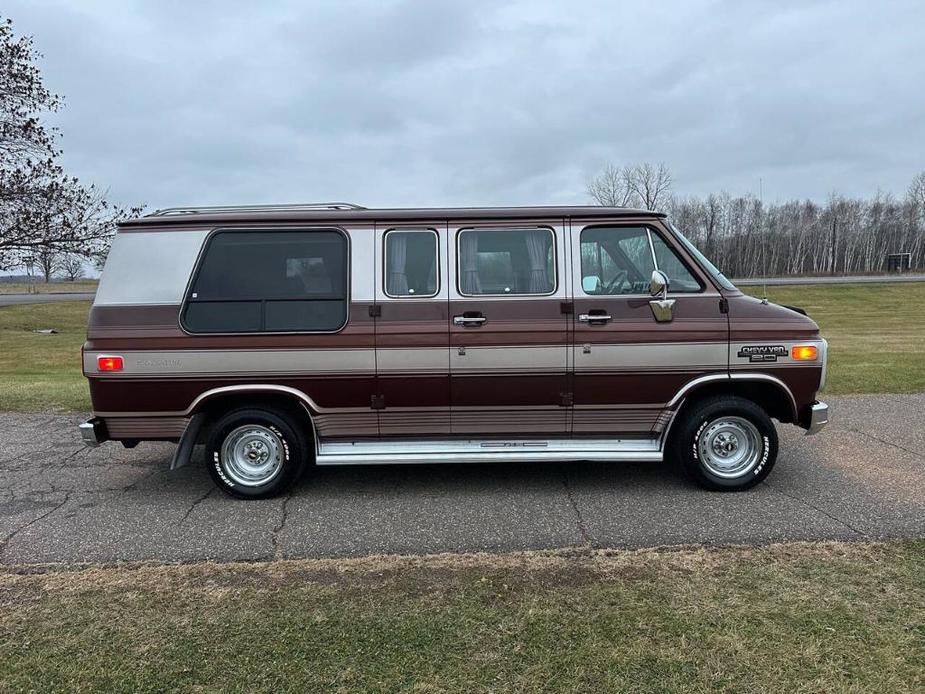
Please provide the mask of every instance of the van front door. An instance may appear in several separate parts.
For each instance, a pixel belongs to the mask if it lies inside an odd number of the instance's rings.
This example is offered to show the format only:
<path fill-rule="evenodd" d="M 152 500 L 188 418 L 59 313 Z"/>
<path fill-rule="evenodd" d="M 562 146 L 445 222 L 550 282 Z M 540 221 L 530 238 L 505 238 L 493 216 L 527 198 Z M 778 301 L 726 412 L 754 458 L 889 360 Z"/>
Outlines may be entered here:
<path fill-rule="evenodd" d="M 455 271 L 455 281 L 450 288 L 449 319 L 452 425 L 453 434 L 536 438 L 546 434 L 561 435 L 567 432 L 570 408 L 568 392 L 569 318 L 562 310 L 567 297 L 567 250 L 562 242 L 563 224 L 471 226 L 451 224 L 451 269 Z"/>
<path fill-rule="evenodd" d="M 662 228 L 653 224 L 586 224 L 571 222 L 574 281 L 574 319 L 573 431 L 576 436 L 652 436 L 662 432 L 668 417 L 666 406 L 685 384 L 699 376 L 728 372 L 728 317 L 720 311 L 720 294 Z M 670 321 L 658 322 L 650 304 L 649 286 L 652 272 L 656 268 L 663 271 L 670 279 L 668 296 L 675 301 Z"/>

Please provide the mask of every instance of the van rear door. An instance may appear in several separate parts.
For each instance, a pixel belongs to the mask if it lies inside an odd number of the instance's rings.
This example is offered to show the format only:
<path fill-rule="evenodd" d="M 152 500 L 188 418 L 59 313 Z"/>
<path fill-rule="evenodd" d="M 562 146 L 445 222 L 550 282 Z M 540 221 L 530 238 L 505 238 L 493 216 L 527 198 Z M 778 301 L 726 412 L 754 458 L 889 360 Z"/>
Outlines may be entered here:
<path fill-rule="evenodd" d="M 450 405 L 446 222 L 396 225 L 376 225 L 376 350 L 379 426 L 381 436 L 420 436 L 445 434 L 450 431 Z"/>

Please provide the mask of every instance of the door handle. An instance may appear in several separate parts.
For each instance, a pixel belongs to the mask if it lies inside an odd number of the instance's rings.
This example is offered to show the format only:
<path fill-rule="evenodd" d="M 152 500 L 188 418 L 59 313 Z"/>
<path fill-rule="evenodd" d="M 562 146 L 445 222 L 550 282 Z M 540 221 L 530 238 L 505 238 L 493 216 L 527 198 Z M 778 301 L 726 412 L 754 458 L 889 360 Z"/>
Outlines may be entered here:
<path fill-rule="evenodd" d="M 579 321 L 593 324 L 596 323 L 605 323 L 611 320 L 612 316 L 609 314 L 602 313 L 600 314 L 580 314 L 578 317 Z"/>
<path fill-rule="evenodd" d="M 479 327 L 487 321 L 487 318 L 483 316 L 470 316 L 461 315 L 452 317 L 454 325 L 468 327 Z"/>

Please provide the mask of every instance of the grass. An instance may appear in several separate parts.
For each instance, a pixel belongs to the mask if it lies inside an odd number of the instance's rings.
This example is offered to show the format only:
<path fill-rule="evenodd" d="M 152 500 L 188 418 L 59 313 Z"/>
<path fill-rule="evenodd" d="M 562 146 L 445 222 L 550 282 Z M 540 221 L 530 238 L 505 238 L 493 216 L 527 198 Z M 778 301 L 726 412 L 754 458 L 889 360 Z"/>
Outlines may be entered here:
<path fill-rule="evenodd" d="M 830 345 L 827 394 L 925 392 L 925 283 L 768 287 L 769 298 L 775 302 L 804 307 L 819 324 Z M 88 302 L 63 302 L 0 308 L 0 381 L 4 386 L 0 391 L 0 411 L 38 411 L 61 410 L 85 411 L 90 409 L 88 387 L 80 372 L 79 350 L 85 339 Z M 31 331 L 50 327 L 60 330 L 56 335 L 37 334 Z M 762 288 L 750 287 L 749 292 L 760 296 Z"/>
<path fill-rule="evenodd" d="M 767 288 L 768 297 L 772 302 L 803 307 L 820 326 L 829 343 L 829 367 L 826 394 L 880 393 L 905 393 L 925 391 L 925 283 L 900 283 L 896 284 L 881 284 L 774 286 Z M 762 287 L 747 287 L 742 290 L 759 297 L 763 294 Z"/>
<path fill-rule="evenodd" d="M 80 350 L 86 338 L 87 316 L 91 302 L 58 302 L 42 304 L 17 305 L 0 308 L 0 411 L 90 411 L 88 384 L 81 371 Z M 58 334 L 40 334 L 32 331 L 47 328 L 58 329 Z"/>
<path fill-rule="evenodd" d="M 761 548 L 691 549 L 671 551 L 556 553 L 277 562 L 266 564 L 135 566 L 0 569 L 0 691 L 202 691 L 419 692 L 794 691 L 922 691 L 925 686 L 925 541 L 863 544 L 787 544 Z"/>
<path fill-rule="evenodd" d="M 34 293 L 82 293 L 95 292 L 98 286 L 98 279 L 84 279 L 75 281 L 57 281 L 46 283 L 40 280 L 31 284 L 24 282 L 0 282 L 0 294 L 22 294 L 29 293 L 32 286 Z"/>

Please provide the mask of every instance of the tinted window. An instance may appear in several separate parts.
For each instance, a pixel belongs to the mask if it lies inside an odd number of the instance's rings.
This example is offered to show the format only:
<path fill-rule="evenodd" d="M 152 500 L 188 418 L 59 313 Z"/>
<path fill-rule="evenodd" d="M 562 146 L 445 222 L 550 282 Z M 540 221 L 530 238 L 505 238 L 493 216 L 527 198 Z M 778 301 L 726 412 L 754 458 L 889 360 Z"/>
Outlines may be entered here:
<path fill-rule="evenodd" d="M 556 287 L 554 236 L 550 229 L 468 229 L 460 232 L 458 239 L 458 284 L 460 293 L 465 295 L 544 294 L 552 293 Z"/>
<path fill-rule="evenodd" d="M 409 231 L 391 230 L 385 234 L 385 257 L 386 261 L 385 282 L 385 290 L 387 295 L 395 297 L 406 296 L 434 296 L 438 290 L 437 245 L 437 234 L 431 230 Z"/>
<path fill-rule="evenodd" d="M 581 230 L 581 250 L 582 288 L 586 294 L 599 295 L 647 294 L 652 272 L 655 268 L 648 239 L 648 230 L 643 227 L 592 227 Z"/>
<path fill-rule="evenodd" d="M 700 283 L 692 274 L 687 267 L 671 247 L 669 247 L 659 234 L 653 232 L 651 236 L 657 268 L 666 274 L 669 279 L 669 291 L 678 293 L 693 292 L 699 292 L 702 288 Z"/>
<path fill-rule="evenodd" d="M 321 230 L 290 232 L 218 232 L 210 238 L 189 295 L 183 317 L 184 326 L 191 332 L 225 333 L 258 332 L 308 332 L 337 330 L 346 322 L 348 285 L 347 241 L 344 235 L 336 231 Z"/>

